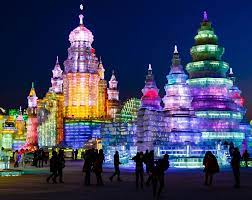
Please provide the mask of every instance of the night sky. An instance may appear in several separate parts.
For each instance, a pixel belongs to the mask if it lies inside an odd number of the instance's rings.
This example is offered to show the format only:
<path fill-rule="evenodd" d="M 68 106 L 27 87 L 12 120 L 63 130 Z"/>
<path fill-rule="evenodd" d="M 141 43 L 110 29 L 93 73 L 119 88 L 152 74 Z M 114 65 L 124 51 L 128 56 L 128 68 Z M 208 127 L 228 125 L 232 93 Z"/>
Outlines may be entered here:
<path fill-rule="evenodd" d="M 141 97 L 141 91 L 143 87 L 148 63 L 152 64 L 157 84 L 160 89 L 160 96 L 164 95 L 164 87 L 169 70 L 174 45 L 177 44 L 184 67 L 191 60 L 189 50 L 194 43 L 194 39 L 202 19 L 202 14 L 205 9 L 219 38 L 219 44 L 225 47 L 225 52 L 223 59 L 229 63 L 238 79 L 238 84 L 246 101 L 246 105 L 249 111 L 248 116 L 252 119 L 252 95 L 251 91 L 252 57 L 252 24 L 251 1 L 203 0 L 172 0 L 88 0 L 84 1 L 76 0 L 48 0 L 38 1 L 30 0 L 18 1 L 1 1 L 1 24 L 0 28 L 1 44 L 0 52 L 1 58 L 1 80 L 0 88 L 1 92 L 0 105 L 5 108 L 11 108 L 20 106 L 27 107 L 27 96 L 31 86 L 31 82 L 34 81 L 37 94 L 39 98 L 43 97 L 50 86 L 51 71 L 55 64 L 56 56 L 59 56 L 61 66 L 63 69 L 63 62 L 66 58 L 69 45 L 68 36 L 71 30 L 78 26 L 80 12 L 79 7 L 80 3 L 84 3 L 84 25 L 93 32 L 95 39 L 93 46 L 96 50 L 97 56 L 102 56 L 107 80 L 110 76 L 113 68 L 119 81 L 120 97 L 123 101 L 130 97 Z"/>

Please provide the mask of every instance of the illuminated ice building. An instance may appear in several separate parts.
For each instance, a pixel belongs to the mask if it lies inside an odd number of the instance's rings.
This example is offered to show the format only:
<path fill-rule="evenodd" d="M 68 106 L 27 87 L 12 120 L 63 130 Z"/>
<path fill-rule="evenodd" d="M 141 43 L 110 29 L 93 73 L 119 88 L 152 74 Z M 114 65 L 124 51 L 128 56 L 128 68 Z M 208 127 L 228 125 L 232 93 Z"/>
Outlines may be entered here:
<path fill-rule="evenodd" d="M 32 83 L 32 87 L 30 91 L 28 98 L 27 96 L 28 102 L 28 107 L 27 112 L 28 116 L 27 125 L 26 142 L 23 148 L 32 150 L 36 148 L 38 144 L 38 134 L 37 130 L 38 126 L 37 109 L 37 102 L 38 98 L 36 95 L 35 89 L 34 87 L 34 83 Z"/>
<path fill-rule="evenodd" d="M 195 110 L 196 115 L 199 119 L 199 123 L 198 127 L 202 134 L 202 139 L 206 145 L 214 146 L 217 143 L 225 143 L 233 142 L 237 146 L 241 148 L 241 144 L 245 138 L 245 133 L 240 128 L 240 123 L 244 116 L 245 112 L 243 105 L 242 99 L 239 97 L 240 93 L 233 85 L 233 80 L 227 76 L 229 65 L 221 59 L 224 52 L 224 48 L 218 45 L 218 38 L 214 32 L 211 23 L 208 19 L 206 11 L 204 13 L 204 17 L 195 39 L 195 44 L 190 51 L 193 61 L 187 64 L 186 69 L 188 71 L 190 78 L 188 82 L 191 88 L 193 98 L 192 105 Z"/>
<path fill-rule="evenodd" d="M 107 82 L 104 77 L 105 70 L 101 59 L 96 58 L 95 50 L 92 46 L 94 39 L 92 32 L 84 26 L 83 21 L 84 16 L 80 13 L 79 17 L 80 21 L 79 26 L 70 32 L 69 38 L 70 46 L 68 49 L 68 56 L 64 63 L 64 71 L 61 68 L 57 57 L 56 65 L 53 70 L 53 76 L 51 79 L 52 86 L 43 99 L 38 100 L 38 142 L 40 147 L 53 147 L 84 148 L 88 145 L 94 143 L 98 144 L 101 137 L 101 123 L 109 122 L 114 120 L 119 109 L 119 92 L 117 86 L 118 82 L 113 72 L 109 85 L 107 89 Z M 81 10 L 84 8 L 81 4 Z"/>

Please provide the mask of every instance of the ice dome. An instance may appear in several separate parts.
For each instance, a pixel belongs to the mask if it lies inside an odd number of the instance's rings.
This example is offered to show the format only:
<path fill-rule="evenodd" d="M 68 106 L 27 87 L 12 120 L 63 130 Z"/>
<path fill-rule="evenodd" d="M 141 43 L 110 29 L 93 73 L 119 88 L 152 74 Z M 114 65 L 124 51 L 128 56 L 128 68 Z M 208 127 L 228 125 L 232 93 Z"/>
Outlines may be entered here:
<path fill-rule="evenodd" d="M 92 32 L 83 25 L 83 20 L 84 16 L 81 14 L 80 16 L 79 14 L 80 21 L 80 25 L 71 32 L 69 36 L 69 40 L 72 44 L 72 42 L 81 41 L 87 42 L 91 44 L 94 40 L 94 38 Z"/>

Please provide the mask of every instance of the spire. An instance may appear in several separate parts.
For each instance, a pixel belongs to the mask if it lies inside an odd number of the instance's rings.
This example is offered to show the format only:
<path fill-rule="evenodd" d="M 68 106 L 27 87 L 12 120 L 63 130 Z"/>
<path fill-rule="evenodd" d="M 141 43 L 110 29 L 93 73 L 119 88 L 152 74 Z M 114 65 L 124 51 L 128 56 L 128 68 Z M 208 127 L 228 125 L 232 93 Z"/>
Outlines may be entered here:
<path fill-rule="evenodd" d="M 174 54 L 178 54 L 177 45 L 175 45 L 174 48 Z"/>
<path fill-rule="evenodd" d="M 229 71 L 229 75 L 234 75 L 232 68 L 230 67 Z"/>
<path fill-rule="evenodd" d="M 182 63 L 181 62 L 178 51 L 177 45 L 175 45 L 174 48 L 173 56 L 172 61 L 172 66 L 178 66 Z"/>
<path fill-rule="evenodd" d="M 22 107 L 20 105 L 19 112 L 21 115 L 22 113 Z"/>
<path fill-rule="evenodd" d="M 57 55 L 56 60 L 56 64 L 59 64 L 59 60 Z"/>
<path fill-rule="evenodd" d="M 118 80 L 117 82 L 115 75 L 114 70 L 112 72 L 111 78 L 109 82 L 109 88 L 112 89 L 117 89 Z"/>
<path fill-rule="evenodd" d="M 204 11 L 203 18 L 203 22 L 208 22 L 208 16 L 206 11 Z"/>
<path fill-rule="evenodd" d="M 34 82 L 32 82 L 32 86 L 30 91 L 29 96 L 36 96 L 36 94 L 34 86 Z"/>
<path fill-rule="evenodd" d="M 99 63 L 102 64 L 102 57 L 100 55 Z"/>
<path fill-rule="evenodd" d="M 152 71 L 152 67 L 150 63 L 148 66 L 148 71 Z"/>
<path fill-rule="evenodd" d="M 112 75 L 110 80 L 115 81 L 116 81 L 115 73 L 113 69 L 112 71 Z"/>
<path fill-rule="evenodd" d="M 83 14 L 80 14 L 79 17 L 80 21 L 80 25 L 83 25 L 83 18 L 84 18 Z M 80 10 L 83 11 L 84 7 L 82 3 L 80 6 Z"/>

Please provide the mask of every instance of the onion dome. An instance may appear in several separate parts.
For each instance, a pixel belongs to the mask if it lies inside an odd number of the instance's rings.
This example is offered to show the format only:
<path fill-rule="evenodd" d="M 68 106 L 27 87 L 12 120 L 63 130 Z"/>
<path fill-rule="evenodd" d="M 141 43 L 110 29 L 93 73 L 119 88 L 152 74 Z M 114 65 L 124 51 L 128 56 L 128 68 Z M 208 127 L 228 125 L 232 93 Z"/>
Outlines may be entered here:
<path fill-rule="evenodd" d="M 71 32 L 69 36 L 69 40 L 71 43 L 81 41 L 87 43 L 91 45 L 93 43 L 94 39 L 92 32 L 84 26 L 83 21 L 84 16 L 81 13 L 79 16 L 80 21 L 80 25 Z M 83 6 L 81 4 L 80 9 L 83 10 Z"/>

